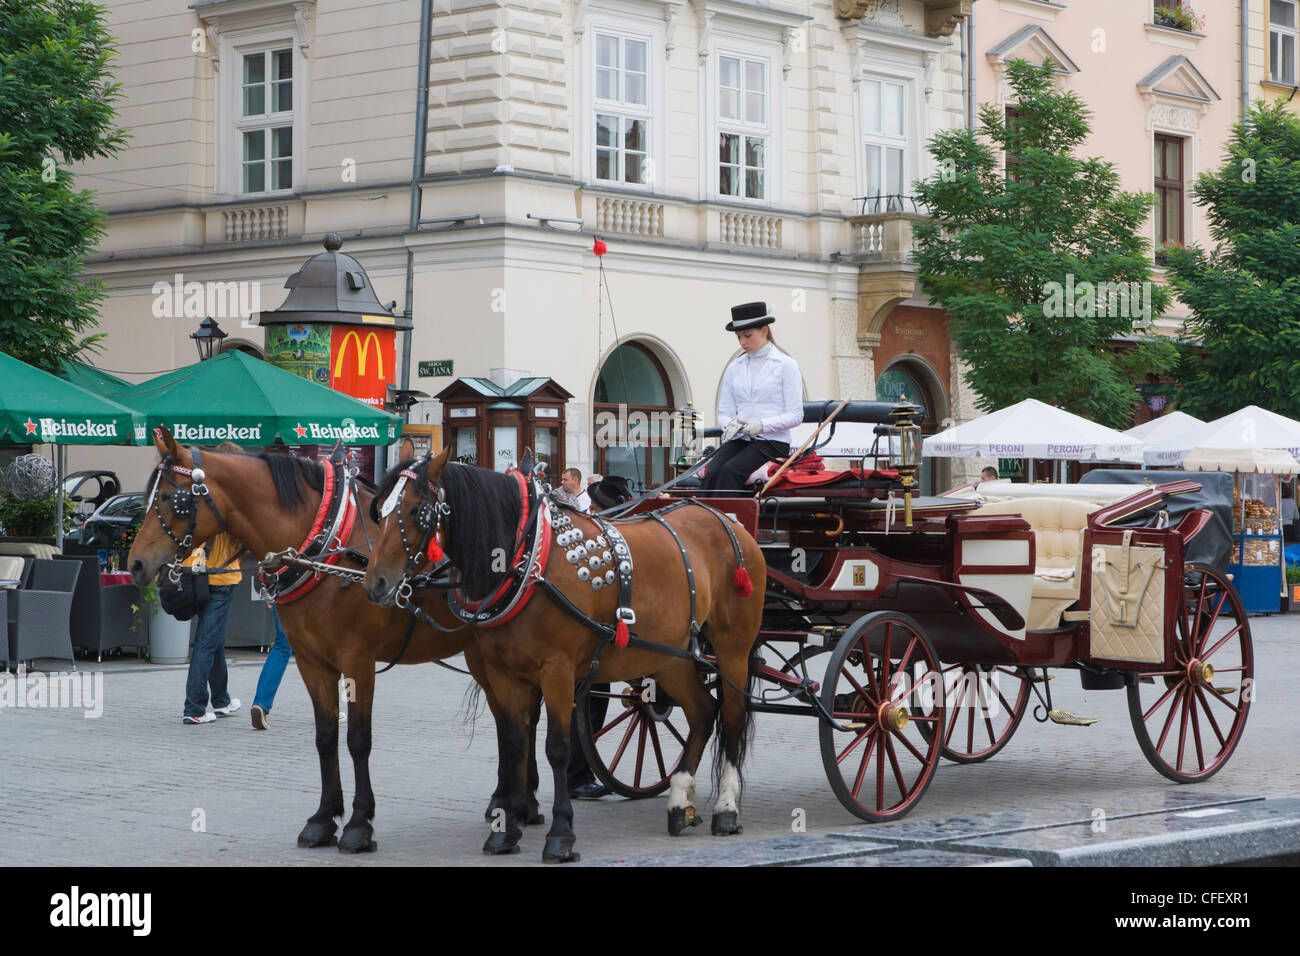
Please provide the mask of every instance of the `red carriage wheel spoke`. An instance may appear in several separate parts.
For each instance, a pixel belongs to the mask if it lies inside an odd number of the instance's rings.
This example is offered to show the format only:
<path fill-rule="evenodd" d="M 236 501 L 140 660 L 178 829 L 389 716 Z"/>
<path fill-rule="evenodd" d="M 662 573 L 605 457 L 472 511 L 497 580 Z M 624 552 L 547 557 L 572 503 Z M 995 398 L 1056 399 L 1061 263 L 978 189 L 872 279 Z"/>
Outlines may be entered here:
<path fill-rule="evenodd" d="M 870 705 L 875 700 L 880 698 L 874 698 L 861 686 L 850 672 L 846 668 L 842 668 L 841 673 L 853 687 L 865 704 Z"/>
<path fill-rule="evenodd" d="M 657 765 L 659 770 L 660 779 L 665 779 L 668 775 L 663 758 L 658 732 L 655 721 L 651 720 L 648 724 Z"/>
<path fill-rule="evenodd" d="M 684 747 L 686 746 L 686 740 L 676 728 L 669 720 L 664 720 L 664 724 L 672 734 L 677 741 Z"/>
<path fill-rule="evenodd" d="M 632 708 L 629 712 L 636 715 L 632 721 L 630 722 L 613 759 L 608 766 L 609 771 L 613 773 L 621 759 L 634 732 L 640 722 L 640 716 L 636 709 Z"/>
<path fill-rule="evenodd" d="M 880 680 L 878 690 L 878 699 L 882 701 L 889 699 L 889 687 L 892 635 L 892 622 L 885 625 L 885 633 L 880 660 Z M 870 654 L 869 649 L 864 639 L 863 646 L 865 651 Z"/>
<path fill-rule="evenodd" d="M 917 638 L 913 636 L 905 652 L 900 659 L 895 673 L 900 674 L 905 673 L 912 654 L 918 643 Z"/>
<path fill-rule="evenodd" d="M 907 785 L 903 777 L 893 745 L 892 740 L 893 735 L 888 733 L 884 735 L 884 741 L 885 747 L 894 776 L 899 788 L 900 800 L 905 801 L 907 797 L 908 790 Z M 922 763 L 924 766 L 924 759 Z"/>
<path fill-rule="evenodd" d="M 1193 693 L 1188 695 L 1188 708 L 1190 714 L 1193 738 L 1199 771 L 1203 771 L 1205 767 L 1205 762 L 1200 732 L 1198 713 L 1193 687 Z"/>
<path fill-rule="evenodd" d="M 1188 723 L 1188 700 L 1190 693 L 1186 689 L 1181 696 L 1180 717 L 1176 770 L 1181 771 L 1185 752 L 1186 738 Z"/>
<path fill-rule="evenodd" d="M 1239 712 L 1240 708 L 1236 706 L 1211 685 L 1205 685 L 1204 689 L 1208 691 L 1216 697 L 1222 703 L 1235 713 Z"/>
<path fill-rule="evenodd" d="M 902 743 L 923 766 L 926 762 L 926 757 L 920 753 L 912 743 L 899 731 L 895 731 L 893 735 Z"/>
<path fill-rule="evenodd" d="M 634 775 L 634 786 L 640 788 L 643 769 L 647 735 L 647 720 L 643 718 L 640 722 L 640 727 L 638 737 L 637 754 Z"/>
<path fill-rule="evenodd" d="M 860 762 L 859 768 L 855 779 L 855 783 L 852 793 L 854 799 L 857 799 L 864 781 L 866 770 L 869 764 L 871 755 L 874 750 L 876 743 L 874 736 L 869 745 L 865 750 Z M 871 728 L 863 734 L 863 737 L 871 735 Z"/>
<path fill-rule="evenodd" d="M 847 757 L 862 741 L 873 733 L 878 728 L 873 724 L 864 728 L 856 736 L 837 756 L 837 762 L 842 763 Z M 862 716 L 860 715 L 847 715 L 850 716 Z"/>
<path fill-rule="evenodd" d="M 1197 699 L 1201 706 L 1222 748 L 1227 742 L 1218 725 L 1201 690 L 1198 686 L 1195 690 Z"/>
<path fill-rule="evenodd" d="M 1240 624 L 1230 631 L 1211 648 L 1203 653 L 1198 655 L 1202 661 L 1206 661 L 1226 643 L 1231 638 L 1239 633 L 1241 629 Z"/>
<path fill-rule="evenodd" d="M 1226 593 L 1219 595 L 1218 601 L 1210 618 L 1200 635 L 1195 647 L 1193 649 L 1194 654 L 1198 654 L 1208 640 L 1218 620 L 1227 597 Z"/>
<path fill-rule="evenodd" d="M 977 677 L 977 684 L 976 693 L 981 710 L 984 716 L 984 721 L 989 738 L 990 745 L 996 742 L 996 736 L 994 730 L 987 699 L 983 687 L 983 681 Z"/>
<path fill-rule="evenodd" d="M 876 809 L 882 812 L 885 808 L 884 802 L 885 758 L 885 747 L 888 741 L 887 735 L 882 739 L 876 759 L 877 776 L 876 785 Z"/>
<path fill-rule="evenodd" d="M 1152 716 L 1170 696 L 1179 690 L 1180 685 L 1176 684 L 1168 689 L 1141 717 L 1144 722 L 1148 721 Z M 1176 673 L 1181 674 L 1181 672 L 1171 672 L 1171 674 Z"/>
<path fill-rule="evenodd" d="M 1179 702 L 1182 698 L 1184 688 L 1181 684 L 1175 687 L 1176 694 L 1172 703 L 1161 734 L 1156 746 L 1157 753 L 1163 751 L 1165 743 L 1177 712 Z"/>
<path fill-rule="evenodd" d="M 598 731 L 593 734 L 593 738 L 598 740 L 620 723 L 636 714 L 636 708 L 628 708 L 622 714 Z M 614 699 L 622 699 L 621 695 Z"/>

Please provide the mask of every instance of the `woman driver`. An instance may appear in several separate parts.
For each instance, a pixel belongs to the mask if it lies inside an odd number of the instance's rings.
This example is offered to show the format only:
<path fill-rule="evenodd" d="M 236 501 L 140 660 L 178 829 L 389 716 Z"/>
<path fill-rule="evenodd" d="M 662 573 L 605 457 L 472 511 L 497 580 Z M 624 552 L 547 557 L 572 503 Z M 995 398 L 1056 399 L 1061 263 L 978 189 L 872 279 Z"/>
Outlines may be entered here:
<path fill-rule="evenodd" d="M 738 436 L 723 444 L 709 460 L 702 477 L 703 489 L 742 489 L 748 476 L 766 461 L 787 456 L 790 450 L 790 429 L 803 421 L 802 380 L 796 361 L 776 347 L 769 325 L 775 321 L 762 301 L 735 306 L 726 330 L 734 332 L 744 353 L 731 363 L 725 372 L 719 401 L 717 422 L 722 425 L 736 424 L 740 430 Z"/>

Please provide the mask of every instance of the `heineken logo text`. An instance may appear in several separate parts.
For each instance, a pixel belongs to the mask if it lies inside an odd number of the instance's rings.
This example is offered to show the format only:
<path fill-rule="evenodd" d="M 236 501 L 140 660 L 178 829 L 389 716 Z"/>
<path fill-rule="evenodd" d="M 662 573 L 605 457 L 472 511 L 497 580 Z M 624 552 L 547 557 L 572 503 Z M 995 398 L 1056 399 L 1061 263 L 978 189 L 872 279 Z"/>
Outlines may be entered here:
<path fill-rule="evenodd" d="M 55 420 L 43 417 L 39 420 L 41 441 L 51 441 L 61 437 L 104 438 L 113 438 L 117 436 L 116 423 L 96 423 L 89 420 L 77 422 L 70 422 L 65 419 Z"/>
<path fill-rule="evenodd" d="M 241 427 L 230 424 L 215 426 L 192 425 L 185 423 L 174 423 L 170 429 L 177 440 L 183 442 L 232 441 L 249 441 L 262 442 L 262 426 Z"/>

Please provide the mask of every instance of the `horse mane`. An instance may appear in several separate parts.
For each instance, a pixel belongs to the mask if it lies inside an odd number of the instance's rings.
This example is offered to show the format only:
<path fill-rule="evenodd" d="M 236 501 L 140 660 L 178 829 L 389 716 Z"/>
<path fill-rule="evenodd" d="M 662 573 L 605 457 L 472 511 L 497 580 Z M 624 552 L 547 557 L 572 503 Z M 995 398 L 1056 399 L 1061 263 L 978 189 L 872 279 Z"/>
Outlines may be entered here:
<path fill-rule="evenodd" d="M 264 460 L 268 466 L 280 506 L 288 511 L 296 510 L 305 503 L 306 497 L 302 490 L 304 484 L 317 492 L 324 492 L 324 468 L 319 462 L 289 454 L 261 453 L 246 455 Z"/>
<path fill-rule="evenodd" d="M 514 477 L 485 469 L 453 462 L 443 469 L 442 482 L 450 512 L 442 545 L 453 566 L 460 572 L 463 590 L 471 600 L 479 600 L 493 591 L 506 576 L 507 565 L 513 557 L 522 510 L 518 483 Z"/>

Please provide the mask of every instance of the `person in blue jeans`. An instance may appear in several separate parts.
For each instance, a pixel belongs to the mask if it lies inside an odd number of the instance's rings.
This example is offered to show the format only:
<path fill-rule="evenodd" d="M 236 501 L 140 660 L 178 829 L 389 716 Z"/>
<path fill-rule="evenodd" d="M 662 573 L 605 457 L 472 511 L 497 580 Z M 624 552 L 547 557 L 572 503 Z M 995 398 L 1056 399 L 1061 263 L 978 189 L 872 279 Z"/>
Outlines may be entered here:
<path fill-rule="evenodd" d="M 241 545 L 228 534 L 220 534 L 213 541 L 211 559 L 206 559 L 208 567 L 217 569 L 209 573 L 210 600 L 198 613 L 194 645 L 189 666 L 182 722 L 190 725 L 211 723 L 218 717 L 227 717 L 239 709 L 240 701 L 230 696 L 228 689 L 228 672 L 225 654 L 225 638 L 235 588 L 242 578 L 237 564 Z M 188 565 L 199 561 L 205 549 L 199 548 L 184 563 Z M 213 713 L 208 713 L 209 691 L 213 708 Z"/>
<path fill-rule="evenodd" d="M 269 725 L 268 716 L 288 663 L 292 651 L 277 614 L 272 607 L 276 633 L 275 641 L 262 668 L 257 685 L 254 702 L 250 714 L 253 728 L 259 730 L 267 730 Z"/>

